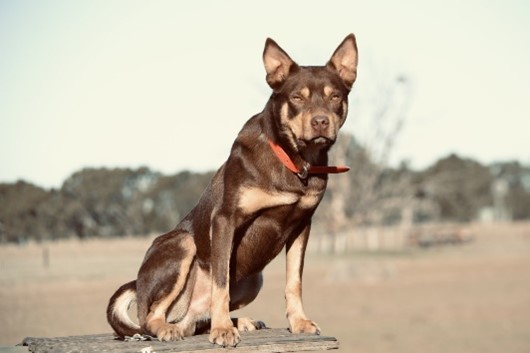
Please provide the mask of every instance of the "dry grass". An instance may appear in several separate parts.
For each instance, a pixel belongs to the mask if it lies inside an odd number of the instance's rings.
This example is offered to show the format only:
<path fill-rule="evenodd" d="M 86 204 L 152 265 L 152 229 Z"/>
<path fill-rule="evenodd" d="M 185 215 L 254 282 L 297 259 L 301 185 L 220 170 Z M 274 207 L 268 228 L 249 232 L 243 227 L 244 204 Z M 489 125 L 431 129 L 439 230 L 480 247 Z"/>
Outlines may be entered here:
<path fill-rule="evenodd" d="M 426 250 L 379 254 L 359 253 L 336 257 L 311 255 L 306 262 L 304 297 L 308 314 L 319 323 L 325 334 L 338 337 L 343 352 L 530 352 L 530 224 L 506 224 L 472 227 L 477 239 L 472 243 Z M 117 240 L 71 241 L 48 244 L 49 267 L 44 266 L 45 247 L 34 243 L 23 247 L 8 246 L 0 247 L 0 345 L 15 344 L 27 336 L 54 336 L 110 332 L 104 316 L 108 298 L 118 286 L 134 277 L 151 239 L 126 238 Z M 271 327 L 285 327 L 283 291 L 283 259 L 279 258 L 266 269 L 264 289 L 256 301 L 243 310 L 243 314 L 264 320 Z"/>

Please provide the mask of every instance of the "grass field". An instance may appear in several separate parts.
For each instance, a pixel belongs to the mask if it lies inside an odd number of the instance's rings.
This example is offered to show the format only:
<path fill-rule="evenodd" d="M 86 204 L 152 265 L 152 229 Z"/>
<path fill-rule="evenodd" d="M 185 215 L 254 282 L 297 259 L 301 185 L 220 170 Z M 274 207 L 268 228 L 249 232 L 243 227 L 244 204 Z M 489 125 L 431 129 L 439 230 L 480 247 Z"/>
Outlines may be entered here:
<path fill-rule="evenodd" d="M 394 253 L 357 253 L 337 256 L 327 255 L 308 255 L 304 277 L 304 300 L 307 312 L 322 328 L 324 334 L 339 338 L 342 352 L 448 352 L 452 353 L 463 352 L 530 352 L 530 223 L 495 225 L 473 225 L 472 230 L 475 235 L 474 241 L 463 245 L 438 247 L 425 250 L 415 249 Z M 0 246 L 0 345 L 18 344 L 25 336 L 59 336 L 111 332 L 104 316 L 107 300 L 118 286 L 134 277 L 151 239 L 125 238 L 109 240 L 67 241 L 42 245 Z M 264 287 L 257 300 L 242 311 L 244 315 L 265 321 L 270 327 L 285 327 L 283 290 L 284 280 L 284 263 L 282 255 L 266 269 Z"/>

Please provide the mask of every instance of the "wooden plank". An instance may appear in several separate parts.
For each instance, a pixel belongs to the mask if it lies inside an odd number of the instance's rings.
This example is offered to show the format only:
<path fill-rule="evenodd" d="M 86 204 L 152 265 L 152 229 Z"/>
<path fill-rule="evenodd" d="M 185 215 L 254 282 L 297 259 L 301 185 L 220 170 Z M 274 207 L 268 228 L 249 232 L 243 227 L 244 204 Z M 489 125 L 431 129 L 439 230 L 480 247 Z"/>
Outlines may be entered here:
<path fill-rule="evenodd" d="M 28 353 L 29 351 L 27 347 L 17 346 L 0 346 L 0 353 Z"/>
<path fill-rule="evenodd" d="M 194 352 L 217 353 L 232 351 L 255 353 L 317 351 L 336 349 L 340 346 L 337 339 L 333 337 L 308 334 L 292 334 L 286 329 L 264 329 L 259 331 L 247 332 L 241 332 L 242 340 L 236 348 L 231 347 L 223 348 L 209 343 L 207 334 L 189 337 L 181 341 L 170 342 L 148 341 L 124 341 L 115 339 L 112 334 L 47 338 L 26 338 L 23 342 L 30 352 L 38 353 L 49 352 L 80 352 L 139 353 L 149 351 L 148 346 L 151 353 L 190 353 Z"/>

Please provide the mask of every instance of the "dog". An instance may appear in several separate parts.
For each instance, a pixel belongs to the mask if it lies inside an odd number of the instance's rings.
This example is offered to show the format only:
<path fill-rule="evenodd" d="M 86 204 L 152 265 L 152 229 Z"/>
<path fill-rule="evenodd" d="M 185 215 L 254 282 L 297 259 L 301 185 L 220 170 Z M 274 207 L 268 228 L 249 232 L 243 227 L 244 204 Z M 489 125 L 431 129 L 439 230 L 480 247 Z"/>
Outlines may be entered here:
<path fill-rule="evenodd" d="M 109 300 L 106 318 L 118 337 L 132 336 L 137 333 L 155 336 L 162 341 L 177 340 L 199 333 L 209 333 L 209 341 L 220 346 L 236 346 L 240 341 L 239 331 L 266 328 L 263 322 L 245 318 L 231 319 L 230 312 L 245 306 L 256 298 L 262 286 L 262 271 L 285 247 L 286 251 L 286 314 L 291 332 L 320 334 L 320 327 L 306 316 L 302 303 L 302 273 L 312 217 L 325 192 L 329 173 L 344 172 L 348 168 L 328 166 L 328 152 L 347 116 L 348 95 L 356 78 L 358 57 L 356 39 L 351 33 L 340 43 L 325 66 L 300 66 L 271 38 L 266 39 L 263 57 L 267 83 L 273 91 L 263 111 L 248 120 L 233 143 L 229 157 L 212 178 L 197 204 L 175 229 L 154 239 L 140 267 L 137 279 L 120 287 Z M 127 310 L 135 300 L 137 304 L 138 324 L 130 319 Z"/>

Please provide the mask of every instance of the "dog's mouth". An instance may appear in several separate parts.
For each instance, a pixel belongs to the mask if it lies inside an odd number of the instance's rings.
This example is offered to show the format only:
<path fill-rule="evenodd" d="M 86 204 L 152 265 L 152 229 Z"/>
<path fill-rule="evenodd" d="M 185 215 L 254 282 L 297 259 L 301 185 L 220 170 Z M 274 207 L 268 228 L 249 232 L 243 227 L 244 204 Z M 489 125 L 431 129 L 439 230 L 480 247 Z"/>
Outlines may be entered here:
<path fill-rule="evenodd" d="M 298 139 L 297 141 L 299 146 L 302 147 L 306 147 L 310 145 L 323 147 L 332 145 L 334 142 L 334 140 L 328 137 L 322 136 L 318 136 L 310 139 Z"/>
<path fill-rule="evenodd" d="M 312 143 L 317 144 L 331 144 L 332 142 L 332 140 L 328 138 L 323 136 L 319 136 L 311 140 Z"/>

